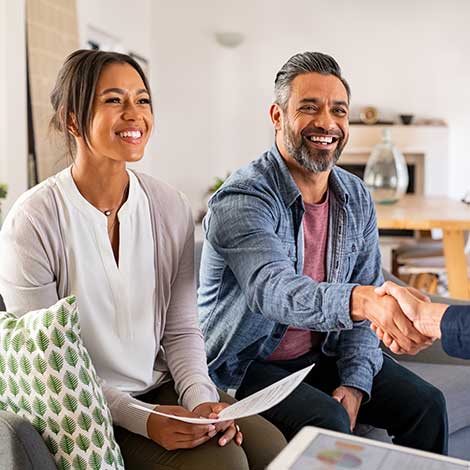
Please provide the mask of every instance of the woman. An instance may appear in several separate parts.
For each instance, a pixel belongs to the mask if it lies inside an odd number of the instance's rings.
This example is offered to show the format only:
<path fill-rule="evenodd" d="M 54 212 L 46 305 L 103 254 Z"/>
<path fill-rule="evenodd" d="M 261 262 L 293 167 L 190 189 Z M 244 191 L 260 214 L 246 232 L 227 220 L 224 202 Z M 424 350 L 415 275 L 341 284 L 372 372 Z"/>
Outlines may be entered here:
<path fill-rule="evenodd" d="M 285 443 L 279 432 L 260 417 L 243 420 L 213 425 L 192 425 L 145 412 L 129 406 L 132 402 L 167 413 L 193 417 L 217 415 L 228 404 L 218 403 L 219 395 L 208 375 L 203 341 L 197 321 L 193 264 L 193 224 L 189 206 L 181 194 L 163 183 L 126 169 L 126 163 L 141 160 L 153 126 L 153 112 L 149 84 L 140 66 L 130 56 L 109 52 L 80 50 L 70 55 L 60 71 L 51 99 L 54 112 L 50 127 L 64 136 L 68 152 L 73 158 L 72 165 L 24 194 L 12 209 L 1 232 L 0 253 L 0 288 L 8 310 L 20 314 L 54 304 L 57 299 L 75 293 L 79 303 L 82 337 L 101 379 L 116 428 L 116 438 L 121 447 L 127 469 L 181 468 L 194 469 L 211 468 L 211 462 L 217 461 L 217 468 L 264 468 Z"/>

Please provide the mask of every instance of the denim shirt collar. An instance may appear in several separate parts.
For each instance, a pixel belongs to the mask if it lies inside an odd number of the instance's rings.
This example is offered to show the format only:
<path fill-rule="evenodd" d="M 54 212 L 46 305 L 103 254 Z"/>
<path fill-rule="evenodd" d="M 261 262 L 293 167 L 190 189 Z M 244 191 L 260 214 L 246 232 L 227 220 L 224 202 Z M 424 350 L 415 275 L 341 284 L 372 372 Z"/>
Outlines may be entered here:
<path fill-rule="evenodd" d="M 282 185 L 280 189 L 281 195 L 287 208 L 292 206 L 296 200 L 300 197 L 301 199 L 301 193 L 292 176 L 288 168 L 286 163 L 280 153 L 277 147 L 276 143 L 274 143 L 270 151 L 270 153 L 274 158 L 278 165 L 280 170 L 281 180 Z"/>
<path fill-rule="evenodd" d="M 302 201 L 301 193 L 290 172 L 285 161 L 281 155 L 275 142 L 270 151 L 270 153 L 274 158 L 278 165 L 280 170 L 280 174 L 282 178 L 282 186 L 280 189 L 283 200 L 287 207 L 291 207 L 298 198 Z M 348 204 L 349 198 L 349 194 L 345 185 L 337 173 L 335 166 L 330 173 L 329 182 L 329 189 L 332 191 L 336 198 L 346 205 Z"/>

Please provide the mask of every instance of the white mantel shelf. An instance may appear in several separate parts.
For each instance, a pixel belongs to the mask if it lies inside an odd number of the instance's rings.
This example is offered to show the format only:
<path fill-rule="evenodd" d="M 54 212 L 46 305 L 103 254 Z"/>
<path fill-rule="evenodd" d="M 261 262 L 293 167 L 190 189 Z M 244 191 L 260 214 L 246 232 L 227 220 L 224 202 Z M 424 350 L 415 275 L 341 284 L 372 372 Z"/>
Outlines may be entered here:
<path fill-rule="evenodd" d="M 392 141 L 403 154 L 422 154 L 424 159 L 424 195 L 446 195 L 448 191 L 449 128 L 445 126 L 395 125 L 351 125 L 349 141 L 344 150 L 344 155 L 370 154 L 373 146 L 382 140 L 382 133 L 384 128 L 390 128 Z"/>

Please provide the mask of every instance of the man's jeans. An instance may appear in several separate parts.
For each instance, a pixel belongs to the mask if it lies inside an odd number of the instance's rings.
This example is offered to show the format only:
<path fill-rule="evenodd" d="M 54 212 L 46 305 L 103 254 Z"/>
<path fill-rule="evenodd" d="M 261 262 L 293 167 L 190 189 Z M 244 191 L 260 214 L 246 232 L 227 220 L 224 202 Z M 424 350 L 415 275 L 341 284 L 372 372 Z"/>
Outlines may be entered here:
<path fill-rule="evenodd" d="M 447 455 L 448 435 L 448 425 L 445 399 L 440 391 L 385 355 L 382 369 L 374 379 L 371 400 L 361 406 L 356 422 L 386 429 L 395 444 Z M 284 361 L 256 361 L 251 364 L 236 395 L 236 399 L 241 399 L 290 374 L 315 362 L 315 366 L 301 384 L 281 403 L 262 414 L 266 418 L 279 428 L 289 441 L 303 426 L 311 425 L 350 434 L 350 424 L 349 417 L 342 405 L 331 397 L 333 390 L 340 385 L 335 358 L 331 358 L 319 353 L 308 353 L 300 358 Z"/>

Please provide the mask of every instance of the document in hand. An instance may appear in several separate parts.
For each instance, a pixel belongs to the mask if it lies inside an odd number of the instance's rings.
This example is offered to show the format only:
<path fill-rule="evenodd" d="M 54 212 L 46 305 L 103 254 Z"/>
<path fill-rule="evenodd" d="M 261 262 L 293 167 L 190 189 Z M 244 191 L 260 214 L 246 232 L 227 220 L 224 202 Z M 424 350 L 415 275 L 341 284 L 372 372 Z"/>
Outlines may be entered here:
<path fill-rule="evenodd" d="M 219 419 L 197 418 L 183 417 L 159 412 L 134 404 L 129 405 L 144 411 L 168 417 L 173 419 L 195 424 L 207 424 L 238 419 L 261 413 L 278 404 L 292 392 L 303 380 L 314 366 L 314 364 L 294 373 L 240 401 L 236 402 L 219 413 Z"/>

